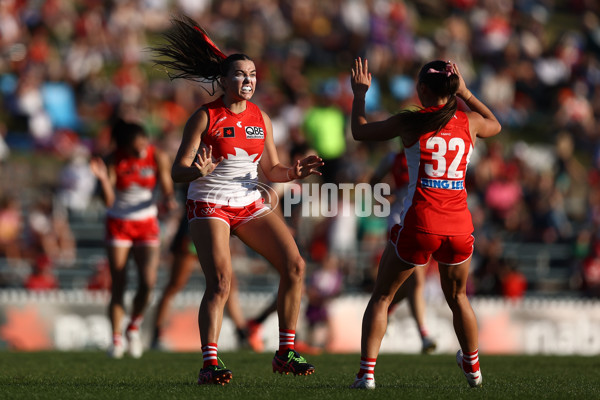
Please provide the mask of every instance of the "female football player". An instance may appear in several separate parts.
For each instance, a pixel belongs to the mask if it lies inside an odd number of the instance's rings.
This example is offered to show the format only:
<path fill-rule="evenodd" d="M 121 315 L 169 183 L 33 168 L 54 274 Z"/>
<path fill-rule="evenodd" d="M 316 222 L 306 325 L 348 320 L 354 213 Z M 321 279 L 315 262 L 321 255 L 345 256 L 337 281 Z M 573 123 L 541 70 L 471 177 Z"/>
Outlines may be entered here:
<path fill-rule="evenodd" d="M 117 149 L 105 161 L 97 157 L 90 160 L 90 167 L 100 183 L 104 201 L 107 207 L 106 228 L 106 243 L 111 276 L 111 298 L 108 311 L 112 326 L 113 338 L 109 354 L 114 358 L 121 358 L 125 350 L 125 344 L 122 338 L 122 322 L 125 315 L 124 297 L 126 286 L 127 271 L 126 267 L 131 252 L 136 265 L 138 274 L 137 290 L 133 301 L 130 322 L 126 329 L 127 349 L 132 357 L 139 358 L 144 351 L 140 333 L 140 327 L 149 298 L 156 281 L 157 268 L 159 263 L 159 236 L 158 209 L 153 192 L 158 182 L 162 190 L 166 209 L 176 208 L 173 192 L 173 183 L 169 176 L 169 165 L 167 155 L 151 144 L 142 126 L 136 123 L 120 121 L 113 126 L 112 137 Z"/>
<path fill-rule="evenodd" d="M 476 139 L 494 136 L 500 132 L 501 126 L 491 111 L 468 90 L 456 64 L 446 61 L 433 61 L 424 65 L 419 72 L 416 90 L 423 109 L 416 111 L 403 111 L 383 121 L 367 122 L 365 110 L 365 95 L 371 84 L 368 62 L 359 58 L 355 61 L 351 76 L 351 84 L 354 95 L 351 120 L 352 135 L 357 140 L 385 140 L 400 136 L 405 149 L 409 174 L 408 194 L 405 199 L 400 223 L 391 228 L 389 241 L 381 259 L 374 289 L 363 318 L 360 369 L 351 388 L 375 388 L 374 369 L 382 340 L 386 330 L 388 308 L 399 288 L 416 268 L 423 268 L 432 256 L 438 262 L 442 289 L 453 316 L 453 325 L 461 348 L 455 357 L 470 386 L 481 386 L 482 380 L 478 354 L 478 336 L 477 321 L 466 294 L 466 288 L 474 241 L 472 220 L 467 205 L 467 193 L 464 185 L 466 170 Z M 458 98 L 465 102 L 471 111 L 458 111 Z"/>
<path fill-rule="evenodd" d="M 318 156 L 310 156 L 298 161 L 293 166 L 284 166 L 279 162 L 273 139 L 272 125 L 268 115 L 250 101 L 256 89 L 257 71 L 254 62 L 245 54 L 224 55 L 195 21 L 186 17 L 173 20 L 173 30 L 166 35 L 168 43 L 156 50 L 163 58 L 158 63 L 175 72 L 172 78 L 182 78 L 216 83 L 223 94 L 216 100 L 201 106 L 189 118 L 184 129 L 181 143 L 172 167 L 172 177 L 175 182 L 189 182 L 187 205 L 190 234 L 196 247 L 199 260 L 206 279 L 206 290 L 200 305 L 198 319 L 204 362 L 198 378 L 198 384 L 226 384 L 232 379 L 232 371 L 218 365 L 218 340 L 222 322 L 224 306 L 229 296 L 232 278 L 231 252 L 229 246 L 230 235 L 234 234 L 247 245 L 268 260 L 280 274 L 278 297 L 279 345 L 272 362 L 273 371 L 298 375 L 310 375 L 315 368 L 294 350 L 296 324 L 298 319 L 305 268 L 305 264 L 283 218 L 265 206 L 257 187 L 258 166 L 271 182 L 285 182 L 319 173 L 316 169 L 324 164 Z"/>

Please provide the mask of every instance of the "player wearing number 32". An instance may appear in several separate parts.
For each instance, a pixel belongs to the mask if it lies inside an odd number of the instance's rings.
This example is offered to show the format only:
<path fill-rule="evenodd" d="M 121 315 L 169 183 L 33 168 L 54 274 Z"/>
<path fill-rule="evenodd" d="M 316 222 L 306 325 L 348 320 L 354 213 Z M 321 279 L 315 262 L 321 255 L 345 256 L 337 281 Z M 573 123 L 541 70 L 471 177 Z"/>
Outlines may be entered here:
<path fill-rule="evenodd" d="M 387 140 L 399 136 L 405 148 L 409 173 L 409 184 L 400 223 L 392 228 L 389 241 L 380 262 L 376 283 L 364 314 L 362 326 L 360 369 L 351 388 L 375 389 L 374 369 L 381 343 L 387 327 L 388 308 L 396 292 L 415 268 L 422 268 L 432 255 L 438 263 L 442 289 L 453 316 L 453 323 L 460 347 L 456 361 L 472 387 L 481 386 L 482 380 L 478 354 L 478 331 L 476 318 L 466 294 L 467 279 L 474 244 L 472 219 L 467 206 L 467 195 L 464 184 L 467 166 L 476 139 L 494 136 L 500 132 L 501 126 L 491 111 L 468 90 L 456 64 L 446 61 L 433 61 L 424 65 L 419 72 L 416 89 L 423 108 L 417 111 L 403 111 L 383 121 L 367 122 L 365 111 L 365 95 L 371 84 L 368 62 L 359 58 L 355 61 L 351 76 L 351 84 L 354 95 L 351 120 L 352 133 L 355 140 Z M 457 98 L 461 98 L 471 111 L 459 111 Z"/>

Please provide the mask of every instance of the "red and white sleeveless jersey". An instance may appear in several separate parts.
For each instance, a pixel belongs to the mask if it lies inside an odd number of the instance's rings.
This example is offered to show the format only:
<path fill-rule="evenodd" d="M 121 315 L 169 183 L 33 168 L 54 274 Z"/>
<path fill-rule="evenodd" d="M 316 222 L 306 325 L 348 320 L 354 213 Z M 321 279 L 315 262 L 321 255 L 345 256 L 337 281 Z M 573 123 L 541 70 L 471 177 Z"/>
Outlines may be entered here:
<path fill-rule="evenodd" d="M 410 180 L 402 217 L 402 225 L 416 229 L 420 231 L 442 235 L 454 235 L 471 234 L 473 230 L 472 218 L 467 205 L 467 194 L 465 186 L 465 177 L 468 165 L 473 149 L 473 141 L 469 131 L 469 123 L 466 114 L 458 110 L 448 124 L 438 133 L 432 132 L 422 135 L 416 143 L 405 149 L 409 171 Z M 425 112 L 435 108 L 428 108 Z"/>
<path fill-rule="evenodd" d="M 396 189 L 402 188 L 406 186 L 409 182 L 409 178 L 408 167 L 407 163 L 406 156 L 403 151 L 395 153 L 391 170 L 392 175 Z"/>
<path fill-rule="evenodd" d="M 157 208 L 154 199 L 154 190 L 156 186 L 158 169 L 155 158 L 155 148 L 150 144 L 146 149 L 145 153 L 141 158 L 133 157 L 119 151 L 115 153 L 116 188 L 114 204 L 107 211 L 107 215 L 112 217 L 131 220 L 137 220 L 149 218 L 157 215 Z"/>
<path fill-rule="evenodd" d="M 205 105 L 209 115 L 209 128 L 202 138 L 202 145 L 207 147 L 211 144 L 213 158 L 225 157 L 210 175 L 196 179 L 190 183 L 188 191 L 188 198 L 197 201 L 204 201 L 215 204 L 234 206 L 245 206 L 254 202 L 261 197 L 257 187 L 258 179 L 257 165 L 263 153 L 266 130 L 265 124 L 259 107 L 247 100 L 245 110 L 238 114 L 231 112 L 224 104 L 221 98 Z"/>

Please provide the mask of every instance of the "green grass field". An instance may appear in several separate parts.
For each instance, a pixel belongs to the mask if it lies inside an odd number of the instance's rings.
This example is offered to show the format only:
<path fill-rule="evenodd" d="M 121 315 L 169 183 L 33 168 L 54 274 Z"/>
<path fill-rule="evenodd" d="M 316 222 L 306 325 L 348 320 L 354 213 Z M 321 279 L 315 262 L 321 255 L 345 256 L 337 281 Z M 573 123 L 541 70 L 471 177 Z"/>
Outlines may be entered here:
<path fill-rule="evenodd" d="M 103 352 L 44 352 L 28 353 L 0 352 L 0 399 L 200 399 L 282 399 L 411 399 L 600 399 L 600 357 L 503 356 L 482 356 L 483 388 L 471 390 L 451 355 L 428 355 L 380 354 L 376 368 L 377 389 L 373 391 L 348 389 L 357 370 L 359 359 L 358 355 L 325 355 L 307 357 L 316 367 L 316 374 L 306 377 L 296 377 L 271 373 L 271 354 L 258 354 L 244 351 L 219 355 L 233 372 L 233 382 L 223 387 L 215 385 L 196 386 L 196 375 L 201 364 L 201 354 L 148 352 L 140 359 L 111 360 Z"/>

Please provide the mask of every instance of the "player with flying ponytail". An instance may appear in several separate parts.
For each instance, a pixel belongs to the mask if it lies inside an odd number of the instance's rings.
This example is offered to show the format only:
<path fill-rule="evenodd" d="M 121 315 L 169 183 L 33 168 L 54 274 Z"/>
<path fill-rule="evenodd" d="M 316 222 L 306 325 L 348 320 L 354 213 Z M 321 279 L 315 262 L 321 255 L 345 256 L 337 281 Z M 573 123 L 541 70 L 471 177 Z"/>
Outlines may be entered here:
<path fill-rule="evenodd" d="M 310 156 L 298 161 L 293 166 L 284 166 L 279 161 L 273 139 L 272 125 L 269 116 L 250 101 L 256 89 L 257 73 L 255 63 L 246 54 L 232 54 L 227 56 L 217 48 L 202 27 L 190 18 L 184 17 L 173 20 L 173 29 L 166 34 L 167 43 L 155 49 L 160 58 L 156 63 L 167 68 L 172 79 L 179 78 L 213 84 L 213 88 L 223 94 L 216 100 L 201 106 L 190 116 L 185 126 L 181 143 L 172 167 L 172 177 L 175 182 L 189 182 L 187 197 L 187 210 L 190 231 L 206 281 L 206 289 L 200 305 L 198 319 L 204 363 L 199 373 L 198 384 L 226 384 L 232 379 L 232 372 L 219 364 L 218 343 L 224 307 L 229 295 L 233 271 L 229 244 L 232 233 L 271 263 L 280 274 L 277 310 L 279 325 L 279 347 L 272 361 L 273 372 L 311 375 L 315 368 L 294 350 L 295 332 L 299 313 L 305 269 L 305 263 L 283 219 L 264 205 L 258 187 L 258 166 L 271 182 L 285 182 L 321 173 L 316 169 L 324 164 L 319 157 Z"/>

